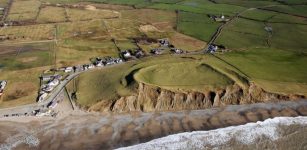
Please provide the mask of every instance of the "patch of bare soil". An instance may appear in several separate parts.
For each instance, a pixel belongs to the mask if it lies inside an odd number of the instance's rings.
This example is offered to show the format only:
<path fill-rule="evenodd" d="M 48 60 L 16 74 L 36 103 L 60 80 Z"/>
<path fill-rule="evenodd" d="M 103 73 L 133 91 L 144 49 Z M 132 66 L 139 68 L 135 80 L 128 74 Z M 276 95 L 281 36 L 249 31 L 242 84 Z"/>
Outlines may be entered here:
<path fill-rule="evenodd" d="M 19 60 L 24 63 L 31 62 L 32 62 L 38 59 L 38 57 L 28 57 L 24 58 L 20 58 Z"/>
<path fill-rule="evenodd" d="M 86 5 L 85 8 L 86 10 L 90 10 L 94 11 L 97 10 L 95 6 L 91 5 Z"/>
<path fill-rule="evenodd" d="M 97 3 L 82 2 L 79 4 L 90 5 L 96 7 L 96 9 L 104 9 L 119 10 L 130 10 L 134 9 L 132 6 L 120 5 L 107 4 Z"/>
<path fill-rule="evenodd" d="M 146 32 L 144 33 L 149 32 L 162 32 L 155 27 L 156 26 L 150 25 L 142 25 L 139 27 L 139 31 L 142 32 Z"/>
<path fill-rule="evenodd" d="M 157 29 L 165 31 L 173 31 L 174 24 L 171 22 L 155 22 L 157 23 L 153 23 L 153 24 Z"/>

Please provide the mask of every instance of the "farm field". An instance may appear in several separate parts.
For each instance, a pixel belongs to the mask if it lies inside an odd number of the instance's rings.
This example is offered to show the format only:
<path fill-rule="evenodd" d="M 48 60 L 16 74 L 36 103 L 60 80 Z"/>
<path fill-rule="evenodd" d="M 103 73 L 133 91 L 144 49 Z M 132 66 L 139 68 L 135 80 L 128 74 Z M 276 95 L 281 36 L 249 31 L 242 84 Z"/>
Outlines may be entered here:
<path fill-rule="evenodd" d="M 208 18 L 208 16 L 204 14 L 196 14 L 184 12 L 180 12 L 179 15 L 179 22 L 177 25 L 177 30 L 182 33 L 196 38 L 203 41 L 209 41 L 210 39 L 216 31 L 217 29 L 221 24 L 213 21 L 212 19 Z"/>
<path fill-rule="evenodd" d="M 66 20 L 65 12 L 65 8 L 57 7 L 56 7 L 49 6 L 42 8 L 37 19 L 37 22 L 40 23 L 50 23 L 61 22 L 65 22 Z"/>
<path fill-rule="evenodd" d="M 60 45 L 57 50 L 57 64 L 60 66 L 68 66 L 81 64 L 85 63 L 89 63 L 89 60 L 92 58 L 107 56 L 118 56 L 118 52 L 117 49 L 111 40 L 92 40 L 72 39 L 66 39 Z"/>
<path fill-rule="evenodd" d="M 37 0 L 18 0 L 14 1 L 10 9 L 10 11 L 7 20 L 12 21 L 22 21 L 31 20 L 35 20 L 37 15 L 39 11 L 39 9 L 41 2 Z"/>
<path fill-rule="evenodd" d="M 120 14 L 118 14 L 120 13 L 115 11 L 109 10 L 98 10 L 95 8 L 91 9 L 88 9 L 84 10 L 78 9 L 67 9 L 67 14 L 70 21 L 83 21 L 95 19 L 113 18 L 118 18 Z"/>
<path fill-rule="evenodd" d="M 91 20 L 93 21 L 79 22 L 72 22 L 62 23 L 58 24 L 57 30 L 57 34 L 58 38 L 62 39 L 73 38 L 99 38 L 99 37 L 103 38 L 108 37 L 108 33 L 107 29 L 103 26 L 103 21 L 99 20 Z"/>
<path fill-rule="evenodd" d="M 15 26 L 3 28 L 0 29 L 0 35 L 5 36 L 7 41 L 30 41 L 35 40 L 33 41 L 40 40 L 52 40 L 54 37 L 55 28 L 54 25 L 50 24 L 46 24 L 48 25 L 38 25 L 20 26 Z"/>
<path fill-rule="evenodd" d="M 248 51 L 242 51 L 232 52 L 226 55 L 218 56 L 227 62 L 238 68 L 250 77 L 250 80 L 262 85 L 263 88 L 269 91 L 280 93 L 287 93 L 285 94 L 293 93 L 297 93 L 305 95 L 307 92 L 306 84 L 307 86 L 307 69 L 305 69 L 307 64 L 307 57 L 305 53 L 299 53 L 291 51 L 275 49 L 273 48 L 255 48 Z"/>

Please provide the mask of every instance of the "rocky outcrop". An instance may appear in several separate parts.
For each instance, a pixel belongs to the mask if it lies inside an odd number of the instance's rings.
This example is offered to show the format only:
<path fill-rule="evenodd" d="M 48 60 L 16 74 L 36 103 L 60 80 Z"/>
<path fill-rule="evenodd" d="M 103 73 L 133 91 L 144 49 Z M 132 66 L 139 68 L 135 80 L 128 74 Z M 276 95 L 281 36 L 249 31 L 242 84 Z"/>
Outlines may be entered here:
<path fill-rule="evenodd" d="M 108 111 L 117 112 L 140 111 L 148 112 L 155 111 L 162 111 L 185 110 L 205 109 L 207 108 L 224 106 L 229 105 L 246 104 L 262 102 L 276 101 L 297 99 L 304 98 L 304 96 L 292 95 L 283 95 L 271 93 L 265 91 L 261 88 L 255 85 L 256 84 L 251 84 L 248 89 L 243 89 L 239 86 L 235 84 L 227 87 L 226 89 L 219 89 L 215 91 L 197 92 L 192 91 L 188 92 L 176 92 L 160 88 L 139 83 L 138 91 L 139 92 L 135 95 L 124 97 L 119 98 L 121 99 L 110 101 L 102 101 L 95 105 L 90 108 L 91 111 Z"/>

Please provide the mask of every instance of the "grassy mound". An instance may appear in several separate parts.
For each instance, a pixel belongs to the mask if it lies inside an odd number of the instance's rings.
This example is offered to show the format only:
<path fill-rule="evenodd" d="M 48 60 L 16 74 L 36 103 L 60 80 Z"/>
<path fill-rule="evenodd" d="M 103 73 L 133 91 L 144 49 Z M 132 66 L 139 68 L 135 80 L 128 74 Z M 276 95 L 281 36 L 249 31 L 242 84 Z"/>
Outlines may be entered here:
<path fill-rule="evenodd" d="M 123 85 L 121 83 L 121 78 L 125 72 L 124 71 L 130 68 L 133 64 L 131 63 L 126 63 L 128 64 L 124 64 L 108 68 L 109 69 L 95 70 L 94 70 L 90 72 L 82 74 L 76 79 L 76 89 L 73 88 L 73 82 L 70 83 L 69 88 L 70 86 L 70 91 L 77 90 L 77 98 L 78 98 L 77 102 L 83 106 L 90 106 L 100 101 L 105 100 L 110 100 L 118 98 L 118 96 L 123 96 L 131 94 L 131 90 L 130 90 Z"/>
<path fill-rule="evenodd" d="M 155 65 L 144 68 L 137 72 L 134 76 L 137 81 L 152 85 L 159 86 L 164 88 L 173 89 L 195 90 L 199 91 L 217 88 L 226 86 L 234 82 L 228 78 L 209 66 L 205 64 L 193 62 L 185 62 L 183 63 L 173 63 L 161 65 Z"/>

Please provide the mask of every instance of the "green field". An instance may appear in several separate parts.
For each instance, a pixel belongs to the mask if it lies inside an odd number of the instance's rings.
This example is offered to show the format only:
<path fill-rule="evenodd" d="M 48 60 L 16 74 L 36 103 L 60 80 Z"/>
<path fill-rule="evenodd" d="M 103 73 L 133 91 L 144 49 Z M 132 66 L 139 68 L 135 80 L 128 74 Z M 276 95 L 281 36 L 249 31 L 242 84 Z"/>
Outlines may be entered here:
<path fill-rule="evenodd" d="M 53 43 L 49 43 L 45 44 L 44 43 L 41 43 L 37 44 L 33 44 L 17 45 L 13 45 L 2 47 L 0 45 L 0 49 L 4 48 L 5 48 L 7 52 L 2 54 L 0 54 L 0 69 L 5 71 L 8 70 L 19 70 L 32 68 L 51 65 L 54 63 L 54 55 L 52 50 L 53 46 Z"/>
<path fill-rule="evenodd" d="M 57 64 L 61 66 L 67 66 L 76 65 L 84 63 L 89 63 L 89 60 L 92 58 L 107 56 L 118 56 L 118 52 L 117 49 L 111 40 L 112 39 L 100 40 L 79 39 L 65 39 L 60 45 L 57 50 Z"/>
<path fill-rule="evenodd" d="M 209 41 L 218 28 L 221 24 L 222 23 L 219 23 L 215 22 L 206 15 L 204 14 L 197 14 L 185 12 L 180 12 L 179 15 L 179 22 L 177 25 L 177 30 L 182 33 L 196 38 L 205 41 Z"/>
<path fill-rule="evenodd" d="M 225 55 L 218 56 L 227 62 L 233 65 L 249 76 L 252 81 L 259 82 L 259 84 L 263 85 L 262 87 L 268 90 L 274 92 L 285 93 L 287 94 L 292 93 L 307 94 L 307 71 L 306 67 L 307 63 L 307 57 L 306 53 L 293 52 L 284 50 L 273 49 L 265 48 L 256 48 L 246 51 L 238 51 L 229 53 Z M 282 84 L 284 87 L 279 86 Z"/>
<path fill-rule="evenodd" d="M 106 69 L 100 70 L 96 70 L 80 75 L 77 80 L 78 81 L 77 86 L 77 98 L 78 98 L 77 102 L 83 106 L 87 106 L 87 107 L 91 106 L 100 101 L 105 100 L 112 100 L 117 98 L 120 96 L 124 96 L 129 95 L 133 92 L 130 89 L 121 84 L 121 79 L 125 72 L 125 70 L 128 70 L 133 64 L 134 63 L 129 63 Z"/>

